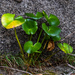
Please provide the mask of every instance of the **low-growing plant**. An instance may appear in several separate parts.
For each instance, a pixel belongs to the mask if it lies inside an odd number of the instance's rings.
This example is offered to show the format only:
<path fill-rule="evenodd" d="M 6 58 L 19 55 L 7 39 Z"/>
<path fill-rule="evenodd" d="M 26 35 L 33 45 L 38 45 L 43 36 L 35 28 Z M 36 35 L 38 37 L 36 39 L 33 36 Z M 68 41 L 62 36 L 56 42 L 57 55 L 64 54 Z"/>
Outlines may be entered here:
<path fill-rule="evenodd" d="M 35 64 L 36 60 L 38 60 L 38 59 L 42 53 L 45 48 L 47 44 L 48 41 L 48 48 L 47 46 L 48 51 L 49 51 L 53 50 L 55 46 L 54 43 L 56 41 L 62 40 L 61 39 L 60 34 L 61 30 L 58 26 L 60 23 L 59 19 L 55 16 L 56 15 L 51 14 L 48 16 L 45 11 L 41 11 L 43 12 L 37 12 L 35 16 L 33 13 L 26 13 L 24 14 L 30 18 L 27 18 L 25 19 L 21 16 L 19 16 L 15 18 L 14 19 L 15 15 L 16 14 L 12 14 L 8 13 L 2 15 L 1 20 L 3 26 L 7 29 L 9 29 L 14 28 L 15 34 L 15 36 L 19 45 L 21 51 L 22 57 L 22 58 L 25 64 L 29 65 L 27 66 L 34 64 Z M 26 34 L 30 35 L 30 37 L 29 41 L 25 42 L 24 47 L 24 49 L 22 49 L 22 47 L 17 35 L 16 31 L 16 27 L 20 26 L 21 24 L 22 26 L 22 27 Z M 36 43 L 32 43 L 34 42 L 30 40 L 32 40 L 32 36 L 36 33 L 37 35 L 36 31 L 38 30 L 38 25 L 37 20 L 42 19 L 40 18 L 45 18 L 46 20 L 46 22 L 44 23 L 42 23 L 42 27 L 38 37 Z M 63 43 L 63 45 L 60 43 L 58 43 L 58 47 L 63 51 L 66 53 L 71 53 L 73 52 L 73 48 L 69 45 L 67 43 Z M 18 58 L 16 61 L 14 57 L 11 58 L 16 62 L 16 64 L 20 65 L 19 64 L 18 61 L 22 59 Z M 43 31 L 44 31 L 44 35 L 43 33 L 44 36 L 42 40 L 43 41 L 39 41 Z M 28 60 L 26 60 L 25 55 L 26 52 L 28 55 Z M 43 48 L 43 44 L 45 40 L 47 40 L 46 44 L 45 44 L 43 49 L 42 46 Z M 47 25 L 48 24 L 50 25 Z"/>

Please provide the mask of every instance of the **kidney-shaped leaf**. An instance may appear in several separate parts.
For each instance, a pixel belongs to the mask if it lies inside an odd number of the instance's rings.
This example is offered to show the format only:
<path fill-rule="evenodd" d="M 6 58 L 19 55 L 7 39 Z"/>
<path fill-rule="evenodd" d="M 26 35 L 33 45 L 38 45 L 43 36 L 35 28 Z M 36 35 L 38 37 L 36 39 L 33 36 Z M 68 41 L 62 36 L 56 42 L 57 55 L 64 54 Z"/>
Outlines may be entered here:
<path fill-rule="evenodd" d="M 9 24 L 14 20 L 15 14 L 5 13 L 7 14 L 3 14 L 1 18 L 2 25 L 5 27 Z"/>
<path fill-rule="evenodd" d="M 48 21 L 51 26 L 58 26 L 60 23 L 59 19 L 54 15 L 52 14 L 50 14 Z"/>
<path fill-rule="evenodd" d="M 60 43 L 57 44 L 58 46 L 64 53 L 69 54 L 73 52 L 73 49 L 69 44 L 65 43 L 62 44 Z"/>
<path fill-rule="evenodd" d="M 41 47 L 41 43 L 38 42 L 33 45 L 33 42 L 31 41 L 29 41 L 25 43 L 24 46 L 24 51 L 29 54 L 36 52 L 37 52 L 37 49 L 38 51 Z"/>
<path fill-rule="evenodd" d="M 14 19 L 15 15 L 16 14 L 5 13 L 7 14 L 3 14 L 1 18 L 2 25 L 7 29 L 9 29 L 19 26 L 24 23 L 24 20 L 22 16 L 20 16 Z"/>
<path fill-rule="evenodd" d="M 25 19 L 25 21 L 22 25 L 23 30 L 27 33 L 25 34 L 35 34 L 36 30 L 37 32 L 38 27 L 37 26 L 37 22 L 33 20 L 29 19 Z"/>
<path fill-rule="evenodd" d="M 45 23 L 43 23 L 42 26 L 43 30 L 50 36 L 57 36 L 59 33 L 60 35 L 61 29 L 55 26 L 49 26 L 49 28 L 47 27 Z"/>
<path fill-rule="evenodd" d="M 25 15 L 32 18 L 33 19 L 37 20 L 43 17 L 43 14 L 41 12 L 37 12 L 35 16 L 33 13 L 25 13 Z"/>

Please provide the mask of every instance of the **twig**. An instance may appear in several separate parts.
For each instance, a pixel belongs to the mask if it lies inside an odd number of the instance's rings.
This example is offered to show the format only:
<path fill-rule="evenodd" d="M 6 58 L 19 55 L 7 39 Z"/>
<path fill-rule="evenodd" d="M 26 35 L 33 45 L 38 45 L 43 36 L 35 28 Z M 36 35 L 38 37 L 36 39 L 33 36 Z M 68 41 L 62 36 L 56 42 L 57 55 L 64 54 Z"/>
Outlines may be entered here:
<path fill-rule="evenodd" d="M 74 56 L 75 56 L 75 54 L 68 54 Z"/>
<path fill-rule="evenodd" d="M 75 67 L 67 63 L 68 66 L 74 69 L 75 69 Z"/>
<path fill-rule="evenodd" d="M 0 68 L 6 68 L 16 71 L 29 74 L 32 75 L 34 75 L 29 72 L 17 69 L 5 66 L 0 66 Z"/>
<path fill-rule="evenodd" d="M 61 40 L 59 41 L 63 41 L 68 37 L 75 33 L 75 31 L 65 37 L 65 38 Z"/>

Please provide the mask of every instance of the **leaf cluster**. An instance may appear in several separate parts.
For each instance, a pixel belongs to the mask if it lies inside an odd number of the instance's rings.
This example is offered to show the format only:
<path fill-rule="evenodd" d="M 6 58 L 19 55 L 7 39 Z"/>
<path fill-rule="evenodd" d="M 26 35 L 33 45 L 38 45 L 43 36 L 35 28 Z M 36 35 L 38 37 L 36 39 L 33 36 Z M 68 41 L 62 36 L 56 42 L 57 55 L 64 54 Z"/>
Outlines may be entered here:
<path fill-rule="evenodd" d="M 40 31 L 38 38 L 36 43 L 34 45 L 33 42 L 31 40 L 32 37 L 30 37 L 30 40 L 26 42 L 25 41 L 24 48 L 24 52 L 28 53 L 28 58 L 29 56 L 29 54 L 40 53 L 41 55 L 42 51 L 40 51 L 41 48 L 44 41 L 45 40 L 50 40 L 56 42 L 54 41 L 59 41 L 61 39 L 60 35 L 61 29 L 57 26 L 61 23 L 60 22 L 57 16 L 56 16 L 52 14 L 51 14 L 48 16 L 45 11 L 41 11 L 43 12 L 37 12 L 35 16 L 33 13 L 26 13 L 24 14 L 30 18 L 27 18 L 25 19 L 21 16 L 19 16 L 15 18 L 15 14 L 13 14 L 7 13 L 2 15 L 1 20 L 3 26 L 7 29 L 15 28 L 16 27 L 22 25 L 22 29 L 24 30 L 26 34 L 31 35 L 31 36 L 35 34 L 38 29 L 38 25 L 37 20 L 42 19 L 40 18 L 45 18 L 46 20 L 46 22 L 44 23 L 42 23 L 42 30 L 41 28 L 42 31 Z M 58 46 L 63 52 L 68 53 L 72 53 L 73 52 L 73 48 L 69 45 L 67 43 L 63 43 L 63 46 L 60 42 L 58 45 Z M 41 44 L 39 41 L 41 34 L 43 33 L 41 32 L 44 31 L 44 39 L 43 37 Z M 19 40 L 18 41 L 19 45 L 22 52 L 22 54 L 24 54 L 21 48 L 21 46 Z M 47 25 L 48 24 L 50 25 Z M 16 35 L 16 32 L 15 33 Z M 17 38 L 18 40 L 18 37 Z"/>

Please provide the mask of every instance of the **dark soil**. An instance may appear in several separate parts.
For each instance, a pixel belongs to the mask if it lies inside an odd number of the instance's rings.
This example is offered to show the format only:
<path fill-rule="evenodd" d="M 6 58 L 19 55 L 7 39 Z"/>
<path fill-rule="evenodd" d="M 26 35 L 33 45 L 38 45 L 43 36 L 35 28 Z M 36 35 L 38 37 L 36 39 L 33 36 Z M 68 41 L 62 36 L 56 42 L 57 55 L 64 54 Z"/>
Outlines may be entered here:
<path fill-rule="evenodd" d="M 3 15 L 1 14 L 8 13 L 16 14 L 16 16 L 22 15 L 21 16 L 25 17 L 25 15 L 23 14 L 28 13 L 34 13 L 34 15 L 37 11 L 42 12 L 42 10 L 46 11 L 49 16 L 49 14 L 53 14 L 55 15 L 59 18 L 60 22 L 59 28 L 60 27 L 62 31 L 60 35 L 61 35 L 62 39 L 68 35 L 75 31 L 75 9 L 74 11 L 75 7 L 75 0 L 35 0 L 37 1 L 33 0 L 14 0 L 16 1 L 12 0 L 2 0 L 2 1 L 0 0 L 0 17 Z M 3 27 L 1 23 L 0 24 L 0 51 L 1 55 L 4 54 L 2 55 L 6 54 L 4 55 L 8 54 L 12 54 L 15 55 L 19 53 L 20 50 L 17 43 L 14 33 L 14 29 L 12 29 L 8 30 Z M 58 65 L 62 63 L 64 63 L 64 59 L 63 58 L 65 54 L 61 51 L 59 52 L 52 57 L 48 62 L 52 63 L 52 65 Z M 17 33 L 19 38 L 22 45 L 23 48 L 23 44 L 27 41 L 28 41 L 29 37 L 22 29 L 21 26 L 16 28 L 17 29 Z M 64 42 L 69 43 L 73 48 L 75 51 L 75 33 L 73 34 L 65 39 L 65 40 L 61 42 Z M 36 34 L 32 36 L 34 37 L 32 39 L 34 43 L 37 41 L 37 38 L 39 34 L 41 27 L 41 23 L 45 21 L 45 19 L 40 19 L 42 20 L 38 21 L 38 24 L 39 28 Z M 54 50 L 50 52 L 47 52 L 46 49 L 42 55 L 42 58 L 40 60 L 44 61 L 42 60 L 47 57 L 49 55 L 59 50 L 59 48 L 55 45 L 56 46 Z M 50 64 L 46 63 L 45 65 L 47 66 L 51 66 Z M 40 42 L 41 40 L 42 42 L 43 35 L 42 33 L 41 38 Z"/>

